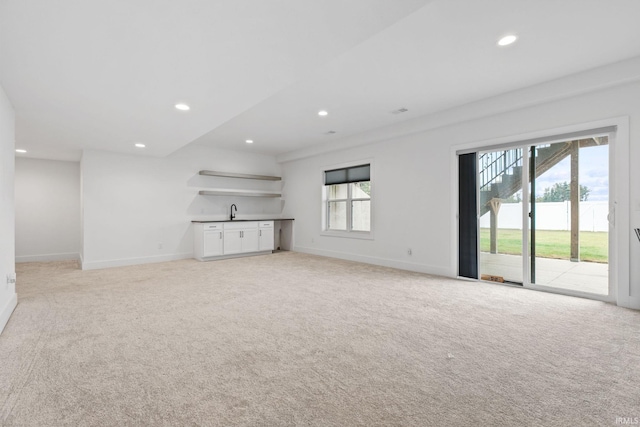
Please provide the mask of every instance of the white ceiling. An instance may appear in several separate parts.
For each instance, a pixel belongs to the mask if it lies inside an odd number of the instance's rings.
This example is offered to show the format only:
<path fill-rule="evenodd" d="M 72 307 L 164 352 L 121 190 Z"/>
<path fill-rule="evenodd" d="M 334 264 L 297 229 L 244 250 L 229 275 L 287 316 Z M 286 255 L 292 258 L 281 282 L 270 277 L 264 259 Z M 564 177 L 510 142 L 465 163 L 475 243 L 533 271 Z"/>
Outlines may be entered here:
<path fill-rule="evenodd" d="M 70 160 L 79 158 L 82 148 L 164 156 L 190 143 L 222 148 L 278 154 L 304 149 L 535 84 L 640 55 L 640 0 L 327 0 L 169 0 L 49 1 L 0 0 L 0 80 L 16 111 L 16 147 L 28 149 L 28 156 Z M 503 49 L 496 46 L 497 38 L 511 31 L 519 35 L 518 43 Z M 173 107 L 178 101 L 191 105 L 191 112 L 179 112 Z M 132 146 L 135 141 L 148 145 L 143 151 Z M 330 111 L 328 117 L 317 117 L 319 109 Z M 403 114 L 390 114 L 401 107 L 410 110 Z M 256 142 L 251 145 L 243 143 L 248 137 Z"/>

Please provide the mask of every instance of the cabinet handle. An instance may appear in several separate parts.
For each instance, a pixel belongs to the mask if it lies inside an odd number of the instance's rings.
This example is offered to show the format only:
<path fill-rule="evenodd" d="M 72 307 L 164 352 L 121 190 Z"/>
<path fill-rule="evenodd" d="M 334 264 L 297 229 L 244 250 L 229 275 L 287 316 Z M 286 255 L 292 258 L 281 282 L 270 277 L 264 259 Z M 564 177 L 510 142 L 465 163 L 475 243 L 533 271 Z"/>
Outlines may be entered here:
<path fill-rule="evenodd" d="M 220 232 L 219 235 L 219 239 L 222 239 L 222 232 Z"/>
<path fill-rule="evenodd" d="M 262 231 L 260 229 L 259 234 L 260 237 L 262 235 Z"/>

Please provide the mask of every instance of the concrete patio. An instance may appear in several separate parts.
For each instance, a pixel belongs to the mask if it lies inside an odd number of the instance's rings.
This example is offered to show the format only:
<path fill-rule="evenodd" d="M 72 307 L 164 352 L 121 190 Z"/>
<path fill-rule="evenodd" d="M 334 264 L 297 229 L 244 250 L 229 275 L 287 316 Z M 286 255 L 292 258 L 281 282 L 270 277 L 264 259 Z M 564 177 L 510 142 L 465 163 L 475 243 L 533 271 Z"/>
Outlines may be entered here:
<path fill-rule="evenodd" d="M 608 295 L 608 264 L 588 262 L 572 262 L 568 260 L 541 258 L 536 258 L 536 277 L 535 284 L 553 287 L 561 289 L 578 291 L 602 295 Z M 517 255 L 493 254 L 481 251 L 480 262 L 480 274 L 488 274 L 502 276 L 505 280 L 522 282 L 522 257 Z"/>

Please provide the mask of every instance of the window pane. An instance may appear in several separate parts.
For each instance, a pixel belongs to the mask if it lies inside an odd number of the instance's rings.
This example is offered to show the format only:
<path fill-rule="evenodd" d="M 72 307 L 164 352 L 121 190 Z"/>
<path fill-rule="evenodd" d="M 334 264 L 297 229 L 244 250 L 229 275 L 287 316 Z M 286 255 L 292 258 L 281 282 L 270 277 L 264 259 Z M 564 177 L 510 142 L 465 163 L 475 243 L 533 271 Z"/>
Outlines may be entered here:
<path fill-rule="evenodd" d="M 347 185 L 349 184 L 334 184 L 336 185 L 332 185 L 328 186 L 327 198 L 330 200 L 341 199 L 346 199 L 347 197 Z"/>
<path fill-rule="evenodd" d="M 351 191 L 352 189 L 352 199 L 365 199 L 370 198 L 371 190 L 370 181 L 365 181 L 349 184 L 352 186 Z"/>
<path fill-rule="evenodd" d="M 370 203 L 369 199 L 364 201 L 352 201 L 352 230 L 357 231 L 370 231 Z"/>
<path fill-rule="evenodd" d="M 347 230 L 347 201 L 342 201 L 340 202 L 328 202 L 328 230 Z"/>

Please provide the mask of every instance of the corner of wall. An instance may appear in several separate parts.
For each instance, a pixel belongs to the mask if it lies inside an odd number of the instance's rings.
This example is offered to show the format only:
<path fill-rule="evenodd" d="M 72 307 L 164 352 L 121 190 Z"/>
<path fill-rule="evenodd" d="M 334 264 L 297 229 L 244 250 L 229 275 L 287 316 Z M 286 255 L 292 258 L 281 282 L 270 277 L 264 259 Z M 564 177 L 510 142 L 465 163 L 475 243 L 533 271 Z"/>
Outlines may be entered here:
<path fill-rule="evenodd" d="M 0 85 L 0 161 L 3 165 L 0 165 L 0 332 L 3 330 L 17 304 L 17 296 L 14 285 L 9 282 L 8 278 L 15 275 L 15 201 L 14 188 L 15 166 L 15 116 L 12 104 Z"/>
<path fill-rule="evenodd" d="M 79 247 L 79 251 L 78 255 L 80 268 L 83 269 L 84 259 L 84 219 L 84 167 L 85 151 L 83 150 L 80 160 L 80 192 L 79 196 L 80 202 L 80 222 L 79 226 L 80 228 L 79 232 L 80 238 Z"/>

